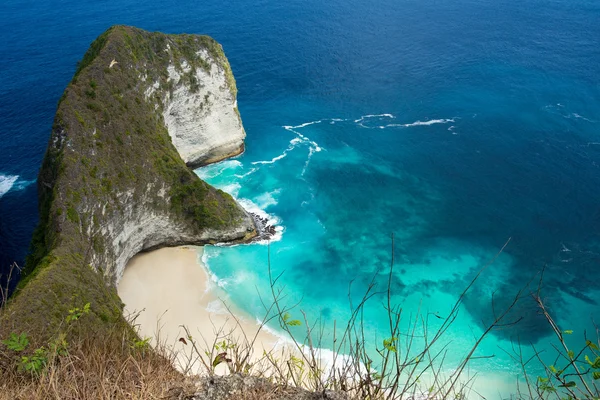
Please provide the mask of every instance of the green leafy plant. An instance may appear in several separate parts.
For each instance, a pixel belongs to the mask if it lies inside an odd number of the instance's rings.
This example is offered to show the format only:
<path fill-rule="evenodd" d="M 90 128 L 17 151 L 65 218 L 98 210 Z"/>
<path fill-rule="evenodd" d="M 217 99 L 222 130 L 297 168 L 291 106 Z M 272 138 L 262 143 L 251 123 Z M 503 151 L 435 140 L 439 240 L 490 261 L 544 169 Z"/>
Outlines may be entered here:
<path fill-rule="evenodd" d="M 50 353 L 56 356 L 64 356 L 68 355 L 68 344 L 66 340 L 66 334 L 60 333 L 49 345 L 49 349 Z"/>
<path fill-rule="evenodd" d="M 288 312 L 286 312 L 282 315 L 282 319 L 285 325 L 286 324 L 288 326 L 299 326 L 301 325 L 301 321 L 296 319 L 291 319 L 290 320 L 291 316 Z"/>
<path fill-rule="evenodd" d="M 33 355 L 29 356 L 22 356 L 21 361 L 19 367 L 20 370 L 24 371 L 36 376 L 41 374 L 44 370 L 48 364 L 48 352 L 45 347 L 41 347 L 34 351 Z"/>
<path fill-rule="evenodd" d="M 217 351 L 224 352 L 237 348 L 237 344 L 230 341 L 223 340 L 223 341 L 216 343 L 214 347 Z"/>
<path fill-rule="evenodd" d="M 22 333 L 18 335 L 14 332 L 9 335 L 9 338 L 2 341 L 2 342 L 8 349 L 16 352 L 20 352 L 24 350 L 28 347 L 29 343 L 29 339 L 26 333 Z"/>
<path fill-rule="evenodd" d="M 383 343 L 384 348 L 388 351 L 395 352 L 393 353 L 397 352 L 396 344 L 397 340 L 397 338 L 396 337 L 392 337 L 384 340 Z"/>
<path fill-rule="evenodd" d="M 134 339 L 130 344 L 130 348 L 135 351 L 140 352 L 143 354 L 150 349 L 150 345 L 149 343 L 151 339 L 150 337 L 145 337 L 145 338 L 137 340 Z"/>
<path fill-rule="evenodd" d="M 90 310 L 90 303 L 86 303 L 82 308 L 77 307 L 69 310 L 66 319 L 66 323 L 70 323 L 77 320 L 83 316 L 84 315 L 89 314 Z"/>

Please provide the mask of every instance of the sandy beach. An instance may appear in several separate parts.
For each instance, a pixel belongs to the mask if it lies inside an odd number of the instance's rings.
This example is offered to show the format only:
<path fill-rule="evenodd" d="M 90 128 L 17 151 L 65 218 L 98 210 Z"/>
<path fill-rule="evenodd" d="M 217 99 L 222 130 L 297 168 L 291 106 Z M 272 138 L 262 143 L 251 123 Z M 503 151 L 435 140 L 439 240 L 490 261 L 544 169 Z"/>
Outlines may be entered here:
<path fill-rule="evenodd" d="M 136 315 L 134 324 L 142 338 L 150 338 L 153 346 L 160 344 L 166 346 L 177 354 L 177 367 L 183 371 L 202 374 L 206 369 L 195 351 L 183 327 L 186 327 L 202 354 L 213 349 L 215 342 L 222 342 L 224 336 L 230 335 L 238 343 L 249 343 L 256 336 L 253 347 L 253 359 L 257 360 L 264 352 L 283 347 L 283 340 L 264 330 L 260 330 L 255 318 L 248 316 L 236 309 L 226 300 L 227 296 L 218 286 L 211 282 L 205 266 L 201 263 L 202 247 L 186 246 L 188 247 L 165 248 L 137 255 L 129 261 L 118 287 L 118 292 L 125 305 L 125 316 Z M 219 367 L 223 372 L 227 372 L 224 364 Z"/>

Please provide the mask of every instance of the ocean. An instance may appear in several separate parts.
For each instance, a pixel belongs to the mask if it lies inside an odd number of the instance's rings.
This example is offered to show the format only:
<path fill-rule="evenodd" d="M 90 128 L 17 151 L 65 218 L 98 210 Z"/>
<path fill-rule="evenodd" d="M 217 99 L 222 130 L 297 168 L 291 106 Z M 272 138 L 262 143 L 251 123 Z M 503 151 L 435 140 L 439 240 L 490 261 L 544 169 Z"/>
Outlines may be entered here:
<path fill-rule="evenodd" d="M 237 80 L 239 108 L 247 134 L 245 155 L 197 170 L 198 175 L 237 198 L 244 205 L 278 223 L 278 234 L 269 247 L 264 243 L 231 247 L 206 247 L 205 260 L 214 278 L 238 307 L 257 317 L 265 312 L 260 296 L 270 295 L 269 266 L 284 287 L 288 302 L 301 301 L 291 314 L 321 321 L 326 337 L 349 316 L 349 301 L 357 301 L 373 281 L 378 292 L 365 306 L 364 325 L 373 338 L 371 352 L 387 337 L 386 292 L 389 277 L 393 303 L 401 305 L 406 316 L 420 312 L 445 317 L 478 270 L 491 261 L 508 240 L 506 247 L 465 296 L 459 315 L 445 339 L 454 346 L 445 363 L 452 370 L 502 307 L 508 306 L 519 289 L 528 287 L 505 321 L 520 323 L 491 331 L 478 350 L 470 371 L 501 375 L 506 382 L 515 382 L 520 369 L 506 353 L 517 342 L 552 352 L 553 332 L 528 293 L 541 286 L 541 295 L 561 330 L 573 330 L 568 339 L 575 345 L 585 345 L 584 332 L 595 338 L 593 320 L 600 310 L 600 280 L 596 276 L 600 262 L 600 3 L 592 0 L 416 1 L 412 0 L 247 2 L 71 1 L 28 2 L 7 0 L 3 6 L 0 89 L 0 271 L 5 276 L 12 262 L 23 263 L 37 218 L 36 178 L 47 143 L 57 102 L 89 44 L 112 24 L 125 24 L 162 32 L 209 34 L 222 44 Z M 393 273 L 388 276 L 393 252 Z"/>

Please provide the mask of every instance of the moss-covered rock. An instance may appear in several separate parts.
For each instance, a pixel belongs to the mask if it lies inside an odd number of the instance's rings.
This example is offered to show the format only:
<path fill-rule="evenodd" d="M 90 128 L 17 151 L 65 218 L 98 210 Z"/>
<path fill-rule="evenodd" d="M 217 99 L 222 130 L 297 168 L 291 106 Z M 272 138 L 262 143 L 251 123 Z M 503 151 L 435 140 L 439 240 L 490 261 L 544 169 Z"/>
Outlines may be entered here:
<path fill-rule="evenodd" d="M 162 246 L 245 240 L 256 234 L 252 218 L 227 194 L 204 183 L 187 166 L 174 144 L 178 133 L 168 131 L 176 128 L 179 120 L 202 120 L 208 113 L 230 108 L 232 117 L 239 122 L 240 130 L 228 131 L 231 125 L 220 126 L 217 119 L 195 139 L 188 133 L 186 145 L 203 149 L 190 164 L 211 162 L 244 150 L 239 144 L 243 131 L 235 106 L 235 81 L 220 45 L 207 36 L 153 33 L 126 26 L 114 26 L 95 40 L 81 61 L 73 79 L 60 99 L 48 147 L 38 179 L 40 223 L 35 232 L 18 291 L 9 302 L 1 330 L 37 332 L 51 336 L 64 321 L 69 309 L 91 303 L 90 328 L 99 332 L 108 325 L 122 322 L 122 304 L 116 293 L 115 287 L 128 260 L 139 251 Z M 180 102 L 186 94 L 193 101 L 185 107 L 174 108 L 175 99 Z M 201 88 L 218 87 L 218 92 L 207 95 Z M 165 114 L 179 113 L 166 125 Z M 206 148 L 205 141 L 213 139 L 211 148 Z"/>

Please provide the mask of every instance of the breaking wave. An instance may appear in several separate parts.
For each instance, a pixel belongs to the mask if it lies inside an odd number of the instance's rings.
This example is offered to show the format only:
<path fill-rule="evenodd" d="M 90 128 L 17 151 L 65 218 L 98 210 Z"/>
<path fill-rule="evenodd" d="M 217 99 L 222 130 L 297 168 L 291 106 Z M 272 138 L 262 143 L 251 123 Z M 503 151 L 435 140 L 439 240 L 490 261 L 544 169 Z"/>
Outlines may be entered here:
<path fill-rule="evenodd" d="M 10 191 L 14 184 L 17 180 L 19 176 L 4 175 L 0 174 L 0 198 L 9 191 Z"/>
<path fill-rule="evenodd" d="M 19 175 L 8 175 L 0 174 L 0 198 L 10 191 L 22 190 L 31 184 L 35 182 L 35 180 L 19 180 Z"/>
<path fill-rule="evenodd" d="M 280 241 L 283 236 L 284 228 L 281 224 L 280 218 L 275 215 L 267 213 L 266 211 L 250 199 L 240 198 L 236 199 L 241 206 L 247 211 L 258 216 L 262 219 L 267 221 L 267 226 L 275 226 L 275 234 L 268 239 L 255 242 L 253 243 L 266 244 L 273 242 Z"/>
<path fill-rule="evenodd" d="M 446 124 L 451 122 L 455 122 L 455 119 L 432 119 L 434 120 L 421 121 L 419 120 L 412 123 L 405 124 L 399 125 L 402 126 L 407 127 L 424 126 L 428 126 L 436 124 Z M 387 125 L 390 126 L 397 126 L 395 125 Z"/>
<path fill-rule="evenodd" d="M 196 170 L 197 175 L 203 180 L 206 180 L 218 177 L 220 175 L 226 171 L 230 169 L 235 169 L 243 167 L 243 164 L 238 160 L 228 160 L 202 167 Z"/>
<path fill-rule="evenodd" d="M 381 129 L 399 127 L 407 128 L 421 126 L 429 126 L 437 124 L 443 124 L 454 123 L 458 117 L 448 118 L 442 118 L 426 120 L 419 120 L 409 123 L 385 123 L 398 118 L 395 115 L 390 113 L 382 113 L 380 114 L 367 114 L 355 119 L 331 118 L 308 122 L 294 126 L 283 126 L 284 129 L 291 131 L 297 134 L 300 134 L 296 130 L 312 125 L 327 122 L 330 124 L 334 124 L 342 122 L 349 122 L 368 129 Z M 583 118 L 577 114 L 573 114 L 574 117 Z"/>

